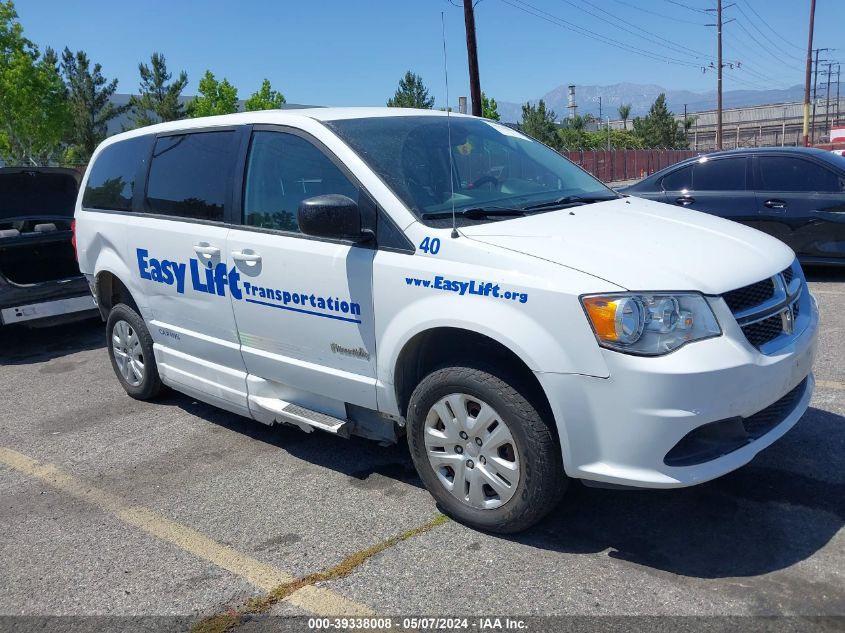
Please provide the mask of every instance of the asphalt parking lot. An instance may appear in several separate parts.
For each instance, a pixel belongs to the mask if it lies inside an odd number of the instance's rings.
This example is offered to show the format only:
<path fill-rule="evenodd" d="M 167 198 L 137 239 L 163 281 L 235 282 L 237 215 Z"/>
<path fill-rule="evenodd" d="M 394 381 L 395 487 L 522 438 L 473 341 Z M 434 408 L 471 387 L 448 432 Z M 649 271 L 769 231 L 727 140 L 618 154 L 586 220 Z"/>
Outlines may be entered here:
<path fill-rule="evenodd" d="M 140 403 L 126 396 L 113 376 L 104 345 L 103 324 L 91 321 L 44 330 L 7 329 L 0 332 L 0 615 L 180 615 L 192 618 L 229 617 L 248 604 L 276 614 L 494 615 L 845 615 L 845 301 L 845 271 L 810 271 L 811 285 L 821 308 L 822 332 L 815 370 L 818 386 L 808 413 L 790 433 L 738 472 L 694 488 L 670 491 L 593 490 L 576 483 L 554 513 L 531 531 L 512 537 L 489 536 L 443 519 L 416 477 L 406 448 L 260 425 L 175 393 L 156 403 Z"/>

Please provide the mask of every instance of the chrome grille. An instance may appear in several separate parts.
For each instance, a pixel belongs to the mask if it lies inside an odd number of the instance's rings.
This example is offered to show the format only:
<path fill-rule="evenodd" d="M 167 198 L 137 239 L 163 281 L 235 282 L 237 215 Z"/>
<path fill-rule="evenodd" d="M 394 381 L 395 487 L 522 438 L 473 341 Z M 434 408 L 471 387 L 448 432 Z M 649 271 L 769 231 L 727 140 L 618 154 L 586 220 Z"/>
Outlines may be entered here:
<path fill-rule="evenodd" d="M 780 336 L 783 331 L 783 325 L 780 315 L 776 315 L 760 321 L 743 327 L 743 332 L 750 343 L 757 348 L 771 341 Z"/>
<path fill-rule="evenodd" d="M 771 298 L 775 291 L 775 286 L 771 279 L 766 279 L 754 284 L 728 292 L 723 295 L 724 300 L 726 301 L 732 312 L 738 312 L 758 305 Z"/>
<path fill-rule="evenodd" d="M 796 319 L 801 313 L 800 304 L 803 293 L 803 281 L 800 275 L 796 275 L 797 263 L 770 278 L 723 294 L 723 298 L 732 312 L 749 343 L 762 352 L 769 353 L 785 344 L 794 337 L 796 330 Z"/>

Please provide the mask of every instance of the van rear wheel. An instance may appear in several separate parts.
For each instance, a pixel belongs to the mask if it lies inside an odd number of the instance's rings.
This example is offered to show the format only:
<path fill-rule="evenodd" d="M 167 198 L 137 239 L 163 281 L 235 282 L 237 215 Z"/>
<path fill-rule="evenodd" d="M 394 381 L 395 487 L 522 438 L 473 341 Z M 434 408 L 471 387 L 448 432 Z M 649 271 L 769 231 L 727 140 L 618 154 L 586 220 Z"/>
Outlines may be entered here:
<path fill-rule="evenodd" d="M 132 397 L 141 400 L 152 400 L 161 393 L 162 385 L 155 361 L 152 338 L 141 316 L 132 308 L 124 304 L 118 304 L 111 309 L 107 322 L 107 339 L 109 355 L 113 369 L 125 391 Z"/>
<path fill-rule="evenodd" d="M 464 366 L 438 369 L 427 376 L 412 393 L 408 411 L 408 440 L 412 458 L 423 482 L 444 511 L 458 521 L 486 531 L 505 533 L 517 532 L 531 526 L 552 510 L 564 492 L 567 482 L 555 433 L 531 403 L 515 386 L 517 381 L 496 375 L 486 368 Z"/>

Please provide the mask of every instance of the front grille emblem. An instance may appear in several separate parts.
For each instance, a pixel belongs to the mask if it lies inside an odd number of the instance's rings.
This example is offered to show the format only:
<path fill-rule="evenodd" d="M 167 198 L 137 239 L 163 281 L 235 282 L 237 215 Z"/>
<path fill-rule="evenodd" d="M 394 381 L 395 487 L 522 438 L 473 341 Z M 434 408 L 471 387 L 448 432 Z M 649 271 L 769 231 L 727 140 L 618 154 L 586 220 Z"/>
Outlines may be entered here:
<path fill-rule="evenodd" d="M 792 335 L 794 331 L 794 308 L 792 303 L 780 313 L 783 332 L 788 335 Z M 786 281 L 782 273 L 773 277 L 773 279 L 777 293 L 785 297 L 789 296 Z"/>
<path fill-rule="evenodd" d="M 794 330 L 794 315 L 793 306 L 788 306 L 781 314 L 782 327 L 784 332 L 789 335 L 793 334 Z"/>
<path fill-rule="evenodd" d="M 796 318 L 799 318 L 799 303 L 804 286 L 802 278 L 790 268 L 763 281 L 726 293 L 724 297 L 732 311 L 747 340 L 764 354 L 772 353 L 794 338 L 796 333 Z M 767 296 L 760 300 L 760 287 L 769 283 Z M 748 305 L 753 299 L 757 301 L 752 305 Z"/>

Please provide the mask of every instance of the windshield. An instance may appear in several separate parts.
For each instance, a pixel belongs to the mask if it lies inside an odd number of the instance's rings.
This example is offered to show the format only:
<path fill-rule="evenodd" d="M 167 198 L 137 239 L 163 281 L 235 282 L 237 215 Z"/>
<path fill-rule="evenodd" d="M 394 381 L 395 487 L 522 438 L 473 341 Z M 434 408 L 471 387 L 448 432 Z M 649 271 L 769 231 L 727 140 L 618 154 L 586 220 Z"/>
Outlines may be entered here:
<path fill-rule="evenodd" d="M 461 222 L 493 220 L 495 211 L 521 209 L 540 205 L 544 211 L 555 206 L 542 207 L 542 203 L 568 198 L 587 201 L 618 197 L 615 193 L 558 153 L 506 126 L 474 118 L 451 117 L 448 128 L 446 116 L 393 116 L 391 117 L 346 119 L 326 122 L 383 180 L 414 214 L 435 224 L 448 224 L 453 203 L 458 214 L 469 209 L 491 209 L 491 215 L 476 214 L 460 217 Z M 451 183 L 449 150 L 451 154 Z"/>

